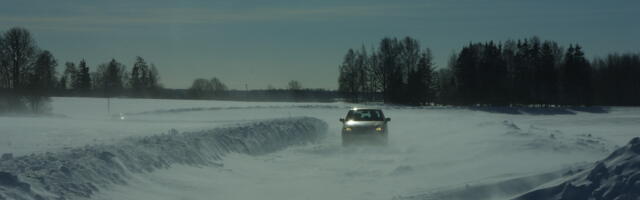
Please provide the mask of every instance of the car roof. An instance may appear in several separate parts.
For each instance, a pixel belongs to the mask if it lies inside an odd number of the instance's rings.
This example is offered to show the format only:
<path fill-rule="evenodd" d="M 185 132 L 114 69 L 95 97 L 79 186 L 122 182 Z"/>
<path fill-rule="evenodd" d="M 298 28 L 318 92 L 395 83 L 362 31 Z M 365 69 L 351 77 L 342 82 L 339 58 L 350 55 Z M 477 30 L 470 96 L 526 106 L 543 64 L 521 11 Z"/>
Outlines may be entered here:
<path fill-rule="evenodd" d="M 375 110 L 382 111 L 382 109 L 372 108 L 367 108 L 355 107 L 350 109 L 351 110 L 355 110 L 353 111 L 360 110 Z"/>

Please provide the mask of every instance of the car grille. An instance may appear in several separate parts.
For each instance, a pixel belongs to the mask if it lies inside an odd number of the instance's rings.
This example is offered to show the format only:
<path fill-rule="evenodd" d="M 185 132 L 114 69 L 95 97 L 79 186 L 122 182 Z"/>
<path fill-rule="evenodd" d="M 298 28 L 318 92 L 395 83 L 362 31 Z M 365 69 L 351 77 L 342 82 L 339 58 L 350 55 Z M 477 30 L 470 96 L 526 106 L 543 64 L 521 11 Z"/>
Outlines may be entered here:
<path fill-rule="evenodd" d="M 345 132 L 345 133 L 354 134 L 367 134 L 376 133 L 376 127 L 370 127 L 366 126 L 368 127 L 351 127 L 352 129 L 352 131 Z"/>

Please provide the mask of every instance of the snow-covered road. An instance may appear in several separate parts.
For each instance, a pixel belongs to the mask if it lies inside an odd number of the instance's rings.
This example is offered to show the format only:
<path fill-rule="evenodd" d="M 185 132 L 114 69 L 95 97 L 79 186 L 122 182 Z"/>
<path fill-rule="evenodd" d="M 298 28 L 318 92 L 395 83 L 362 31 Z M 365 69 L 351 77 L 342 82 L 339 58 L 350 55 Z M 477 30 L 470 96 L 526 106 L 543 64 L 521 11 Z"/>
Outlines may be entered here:
<path fill-rule="evenodd" d="M 552 110 L 518 111 L 500 109 L 474 110 L 459 108 L 424 108 L 382 107 L 390 118 L 390 144 L 386 146 L 364 146 L 342 147 L 340 143 L 338 118 L 344 115 L 349 104 L 339 103 L 273 103 L 113 99 L 110 111 L 118 116 L 123 113 L 124 119 L 113 119 L 106 111 L 104 99 L 80 98 L 54 98 L 54 112 L 67 117 L 0 117 L 0 153 L 10 152 L 19 155 L 77 147 L 89 144 L 109 144 L 130 136 L 156 135 L 173 128 L 179 131 L 199 131 L 248 121 L 305 116 L 321 119 L 329 124 L 327 136 L 309 145 L 298 145 L 273 153 L 257 156 L 238 153 L 232 153 L 221 158 L 222 167 L 178 165 L 151 173 L 136 174 L 130 178 L 128 184 L 111 186 L 91 197 L 97 199 L 387 199 L 418 196 L 436 192 L 493 183 L 516 178 L 552 172 L 602 159 L 616 147 L 623 145 L 637 133 L 640 127 L 640 108 L 615 108 L 580 111 L 559 109 Z M 490 198 L 508 198 L 497 193 Z"/>

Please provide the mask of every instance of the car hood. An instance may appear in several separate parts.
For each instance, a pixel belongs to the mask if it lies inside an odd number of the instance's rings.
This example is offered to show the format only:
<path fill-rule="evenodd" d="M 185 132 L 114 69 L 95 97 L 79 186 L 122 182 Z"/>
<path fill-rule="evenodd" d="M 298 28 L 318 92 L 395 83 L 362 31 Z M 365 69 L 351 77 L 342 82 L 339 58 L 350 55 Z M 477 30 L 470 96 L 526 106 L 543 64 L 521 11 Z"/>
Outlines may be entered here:
<path fill-rule="evenodd" d="M 383 121 L 346 121 L 344 124 L 345 127 L 375 127 L 382 126 L 386 123 Z"/>

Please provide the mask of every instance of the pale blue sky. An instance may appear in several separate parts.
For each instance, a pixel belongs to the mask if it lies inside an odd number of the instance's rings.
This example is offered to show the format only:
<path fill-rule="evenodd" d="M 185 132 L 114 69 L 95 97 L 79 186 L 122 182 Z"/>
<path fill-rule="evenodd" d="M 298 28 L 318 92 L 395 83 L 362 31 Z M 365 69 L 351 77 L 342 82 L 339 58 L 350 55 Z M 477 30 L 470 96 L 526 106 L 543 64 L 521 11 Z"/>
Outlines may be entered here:
<path fill-rule="evenodd" d="M 370 47 L 386 36 L 395 37 L 411 36 L 418 39 L 424 46 L 432 49 L 438 66 L 445 66 L 447 57 L 467 43 L 495 40 L 517 39 L 536 35 L 544 39 L 555 40 L 564 45 L 579 43 L 584 46 L 588 56 L 603 56 L 610 52 L 640 52 L 640 34 L 640 1 L 634 0 L 609 1 L 583 0 L 554 1 L 496 0 L 353 1 L 335 0 L 309 1 L 280 0 L 266 1 L 242 1 L 159 0 L 137 1 L 120 0 L 106 1 L 69 0 L 7 0 L 0 6 L 0 32 L 18 25 L 31 30 L 41 48 L 50 50 L 61 64 L 67 61 L 78 61 L 84 57 L 92 69 L 114 57 L 130 67 L 137 55 L 158 66 L 162 83 L 169 88 L 187 88 L 195 78 L 218 77 L 234 89 L 243 89 L 246 83 L 250 89 L 266 88 L 268 84 L 283 88 L 289 80 L 300 80 L 304 87 L 337 89 L 338 66 L 348 48 L 358 48 L 363 44 Z"/>

